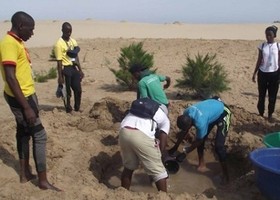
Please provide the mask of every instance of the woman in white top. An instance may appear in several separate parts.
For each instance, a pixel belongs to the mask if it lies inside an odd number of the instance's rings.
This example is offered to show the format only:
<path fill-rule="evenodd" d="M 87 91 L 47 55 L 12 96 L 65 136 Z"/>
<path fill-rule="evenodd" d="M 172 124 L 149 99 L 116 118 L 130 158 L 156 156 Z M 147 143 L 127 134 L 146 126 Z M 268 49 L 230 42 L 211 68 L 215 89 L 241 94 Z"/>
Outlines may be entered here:
<path fill-rule="evenodd" d="M 280 60 L 279 44 L 275 41 L 276 35 L 278 28 L 275 26 L 268 26 L 265 31 L 266 39 L 267 41 L 261 44 L 258 48 L 259 52 L 254 73 L 252 78 L 253 82 L 256 82 L 256 74 L 258 75 L 257 80 L 259 97 L 257 106 L 260 116 L 264 116 L 265 106 L 265 98 L 267 90 L 268 92 L 268 120 L 271 121 L 273 112 L 274 112 L 277 95 L 278 90 L 279 86 L 279 58 Z"/>

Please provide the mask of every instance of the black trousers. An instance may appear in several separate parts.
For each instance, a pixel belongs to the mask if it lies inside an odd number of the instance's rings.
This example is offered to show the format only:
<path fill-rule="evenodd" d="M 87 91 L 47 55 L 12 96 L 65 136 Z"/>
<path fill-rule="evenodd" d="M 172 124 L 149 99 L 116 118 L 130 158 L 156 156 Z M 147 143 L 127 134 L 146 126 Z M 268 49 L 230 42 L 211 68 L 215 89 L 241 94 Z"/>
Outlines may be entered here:
<path fill-rule="evenodd" d="M 209 123 L 207 135 L 203 138 L 203 141 L 201 145 L 197 147 L 197 151 L 199 155 L 203 155 L 204 154 L 205 142 L 208 137 L 209 134 L 216 124 L 217 128 L 215 139 L 215 152 L 216 152 L 220 162 L 224 162 L 226 159 L 226 154 L 225 141 L 228 133 L 228 129 L 230 124 L 230 117 L 231 117 L 230 113 L 228 113 L 224 111 L 224 112 L 217 120 L 210 124 Z"/>
<path fill-rule="evenodd" d="M 263 115 L 265 110 L 265 101 L 266 93 L 268 90 L 268 115 L 271 116 L 275 109 L 275 107 L 279 85 L 278 81 L 279 77 L 279 73 L 278 71 L 274 72 L 268 72 L 266 73 L 259 70 L 258 73 L 258 80 L 257 78 L 258 84 L 258 90 L 259 94 L 257 107 L 260 115 Z"/>
<path fill-rule="evenodd" d="M 16 132 L 17 148 L 18 154 L 20 159 L 29 160 L 29 142 L 32 137 L 33 147 L 33 156 L 37 172 L 41 172 L 46 171 L 46 145 L 47 137 L 46 132 L 43 126 L 39 117 L 38 102 L 36 94 L 26 97 L 29 104 L 34 111 L 37 117 L 35 124 L 31 126 L 27 124 L 23 110 L 21 106 L 15 98 L 8 95 L 4 92 L 4 97 L 10 108 L 15 117 L 16 123 Z"/>
<path fill-rule="evenodd" d="M 66 91 L 67 95 L 66 100 L 66 110 L 67 112 L 71 112 L 72 111 L 71 100 L 71 89 L 73 90 L 74 96 L 74 107 L 75 111 L 78 111 L 80 108 L 82 91 L 81 86 L 81 79 L 80 74 L 76 66 L 65 66 L 63 70 L 63 72 L 65 83 Z"/>

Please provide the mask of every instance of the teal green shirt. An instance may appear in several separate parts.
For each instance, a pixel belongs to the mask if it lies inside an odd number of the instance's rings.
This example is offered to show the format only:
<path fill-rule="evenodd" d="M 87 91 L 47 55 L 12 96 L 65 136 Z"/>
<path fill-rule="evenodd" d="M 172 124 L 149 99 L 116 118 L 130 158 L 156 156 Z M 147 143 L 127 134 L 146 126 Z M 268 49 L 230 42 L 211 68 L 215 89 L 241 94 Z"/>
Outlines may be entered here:
<path fill-rule="evenodd" d="M 155 74 L 151 74 L 144 76 L 138 83 L 138 90 L 140 98 L 148 97 L 156 101 L 161 104 L 168 105 L 168 100 L 162 86 L 161 82 L 165 81 L 166 80 L 166 76 L 159 75 Z"/>

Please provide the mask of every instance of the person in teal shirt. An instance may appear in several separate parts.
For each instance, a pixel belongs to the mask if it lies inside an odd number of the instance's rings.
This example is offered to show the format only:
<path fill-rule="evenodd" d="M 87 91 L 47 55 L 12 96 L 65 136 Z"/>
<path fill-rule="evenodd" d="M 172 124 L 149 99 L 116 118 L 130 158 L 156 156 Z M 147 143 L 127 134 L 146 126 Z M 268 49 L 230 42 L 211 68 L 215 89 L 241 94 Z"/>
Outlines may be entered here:
<path fill-rule="evenodd" d="M 178 116 L 177 121 L 177 127 L 182 131 L 178 134 L 178 138 L 174 146 L 169 150 L 169 154 L 172 155 L 176 152 L 180 144 L 184 139 L 190 142 L 190 146 L 186 146 L 183 150 L 183 153 L 178 154 L 176 158 L 178 162 L 182 162 L 186 157 L 187 154 L 191 152 L 195 149 L 197 149 L 199 161 L 197 170 L 202 172 L 206 170 L 206 166 L 204 160 L 204 148 L 205 142 L 214 126 L 217 126 L 216 134 L 215 139 L 215 152 L 217 153 L 222 169 L 223 173 L 222 182 L 225 183 L 229 182 L 229 177 L 227 168 L 226 163 L 226 157 L 225 140 L 228 133 L 230 123 L 231 113 L 227 105 L 222 102 L 220 98 L 216 97 L 211 98 L 197 103 L 190 106 L 191 107 L 186 108 L 182 115 Z M 193 126 L 196 128 L 196 137 L 194 141 L 190 141 L 189 129 Z"/>
<path fill-rule="evenodd" d="M 171 81 L 170 77 L 156 74 L 152 73 L 151 71 L 140 64 L 135 64 L 133 65 L 132 65 L 129 71 L 134 77 L 138 82 L 137 98 L 143 98 L 147 97 L 152 99 L 160 104 L 161 104 L 161 107 L 167 115 L 168 111 L 169 102 L 166 95 L 163 89 L 167 89 L 170 85 Z M 167 82 L 163 85 L 162 87 L 162 82 Z"/>

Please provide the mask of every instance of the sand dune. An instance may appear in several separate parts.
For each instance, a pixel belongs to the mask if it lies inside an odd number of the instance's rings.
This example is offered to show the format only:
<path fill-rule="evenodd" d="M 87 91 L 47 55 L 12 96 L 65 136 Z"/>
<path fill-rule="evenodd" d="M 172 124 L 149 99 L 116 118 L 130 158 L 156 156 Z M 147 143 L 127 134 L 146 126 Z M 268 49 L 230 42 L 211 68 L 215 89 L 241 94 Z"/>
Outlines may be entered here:
<path fill-rule="evenodd" d="M 98 38 L 161 38 L 165 39 L 174 38 L 201 39 L 224 39 L 257 40 L 264 38 L 264 29 L 271 24 L 195 24 L 186 24 L 182 23 L 164 24 L 152 24 L 142 23 L 120 22 L 102 21 L 90 20 L 80 20 L 76 21 L 69 21 L 73 26 L 73 37 L 78 38 L 85 38 L 89 39 Z M 52 46 L 53 43 L 61 33 L 61 24 L 65 21 L 56 20 L 51 21 L 36 21 L 35 34 L 31 40 L 26 43 L 30 47 Z M 0 25 L 1 28 L 0 35 L 3 35 L 6 31 L 10 29 L 10 22 L 1 22 Z"/>

